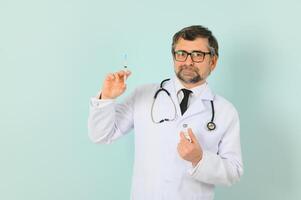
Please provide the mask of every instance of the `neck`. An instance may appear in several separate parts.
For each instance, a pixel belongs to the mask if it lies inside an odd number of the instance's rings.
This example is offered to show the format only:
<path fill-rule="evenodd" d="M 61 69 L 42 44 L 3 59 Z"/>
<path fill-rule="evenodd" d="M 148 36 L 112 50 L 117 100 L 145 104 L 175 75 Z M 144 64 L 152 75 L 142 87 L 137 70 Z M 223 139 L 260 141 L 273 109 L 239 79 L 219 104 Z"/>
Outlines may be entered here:
<path fill-rule="evenodd" d="M 205 83 L 206 81 L 207 80 L 203 80 L 196 83 L 186 83 L 179 79 L 182 84 L 185 88 L 190 89 L 201 85 Z"/>

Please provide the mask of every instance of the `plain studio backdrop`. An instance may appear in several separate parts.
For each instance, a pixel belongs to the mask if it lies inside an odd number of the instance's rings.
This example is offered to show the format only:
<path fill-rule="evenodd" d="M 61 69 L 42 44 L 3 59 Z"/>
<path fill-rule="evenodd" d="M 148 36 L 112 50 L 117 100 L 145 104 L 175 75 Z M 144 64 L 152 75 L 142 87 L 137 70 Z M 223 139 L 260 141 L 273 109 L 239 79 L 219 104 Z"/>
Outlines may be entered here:
<path fill-rule="evenodd" d="M 122 69 L 124 54 L 128 55 L 128 65 L 133 73 L 128 82 L 128 89 L 124 95 L 128 95 L 137 85 L 159 82 L 163 79 L 173 76 L 173 65 L 170 51 L 172 35 L 185 26 L 199 24 L 209 27 L 217 38 L 220 46 L 220 56 L 217 68 L 211 75 L 208 81 L 214 91 L 231 101 L 239 111 L 241 123 L 241 140 L 245 173 L 240 182 L 232 187 L 216 187 L 216 200 L 285 200 L 294 200 L 301 199 L 300 185 L 301 175 L 301 120 L 301 92 L 300 85 L 301 63 L 300 56 L 301 36 L 300 18 L 301 2 L 296 0 L 268 1 L 257 0 L 249 1 L 232 0 L 224 1 L 162 1 L 156 0 L 145 2 L 140 1 L 28 0 L 0 0 L 0 118 L 0 199 L 7 200 L 68 200 L 114 200 L 129 199 L 133 162 L 133 132 L 110 145 L 97 145 L 90 142 L 87 133 L 87 123 L 89 98 L 97 94 L 107 73 Z"/>

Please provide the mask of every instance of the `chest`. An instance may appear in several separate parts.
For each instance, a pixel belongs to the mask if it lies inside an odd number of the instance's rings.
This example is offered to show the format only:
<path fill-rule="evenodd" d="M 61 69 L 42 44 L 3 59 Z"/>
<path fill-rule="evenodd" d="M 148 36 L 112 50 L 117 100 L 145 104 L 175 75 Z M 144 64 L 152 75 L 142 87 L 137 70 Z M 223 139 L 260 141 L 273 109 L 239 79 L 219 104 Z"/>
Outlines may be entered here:
<path fill-rule="evenodd" d="M 146 147 L 149 146 L 160 148 L 163 146 L 165 150 L 175 150 L 179 142 L 180 137 L 179 136 L 181 131 L 187 130 L 187 127 L 192 129 L 203 149 L 209 150 L 213 152 L 218 152 L 218 145 L 221 140 L 226 128 L 219 116 L 218 111 L 216 111 L 215 122 L 217 124 L 217 128 L 210 132 L 207 127 L 207 123 L 211 121 L 212 115 L 212 110 L 210 104 L 204 104 L 201 109 L 196 105 L 191 115 L 187 109 L 188 114 L 183 116 L 181 115 L 178 101 L 171 98 L 164 93 L 155 100 L 152 95 L 145 96 L 135 103 L 134 116 L 135 140 Z M 158 122 L 167 118 L 170 121 L 165 121 L 161 123 Z M 197 111 L 198 107 L 200 110 L 198 113 Z"/>

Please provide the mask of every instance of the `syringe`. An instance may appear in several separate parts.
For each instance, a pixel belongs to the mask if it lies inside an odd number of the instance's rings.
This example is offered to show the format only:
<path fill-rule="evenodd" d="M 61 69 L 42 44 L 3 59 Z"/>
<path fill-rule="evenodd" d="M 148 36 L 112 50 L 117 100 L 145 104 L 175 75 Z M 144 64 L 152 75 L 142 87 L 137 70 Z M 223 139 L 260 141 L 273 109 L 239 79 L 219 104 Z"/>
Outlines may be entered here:
<path fill-rule="evenodd" d="M 124 57 L 124 65 L 123 63 L 124 70 L 126 73 L 124 76 L 124 84 L 126 82 L 128 70 L 127 65 L 127 54 L 125 54 Z"/>

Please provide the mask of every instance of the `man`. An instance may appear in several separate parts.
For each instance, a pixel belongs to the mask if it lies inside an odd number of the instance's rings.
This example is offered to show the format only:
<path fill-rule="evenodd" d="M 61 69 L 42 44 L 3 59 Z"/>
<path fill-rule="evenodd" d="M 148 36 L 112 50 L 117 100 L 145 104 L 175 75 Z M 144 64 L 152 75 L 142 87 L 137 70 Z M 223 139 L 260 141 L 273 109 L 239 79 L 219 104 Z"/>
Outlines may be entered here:
<path fill-rule="evenodd" d="M 100 95 L 91 99 L 90 112 L 88 121 L 89 135 L 92 141 L 96 143 L 110 143 L 128 132 L 133 128 L 135 132 L 135 159 L 131 199 L 136 200 L 208 200 L 214 198 L 214 185 L 230 185 L 239 180 L 243 172 L 240 144 L 240 135 L 238 114 L 231 103 L 211 91 L 206 80 L 216 66 L 218 58 L 218 43 L 210 30 L 201 26 L 189 26 L 176 33 L 173 38 L 172 51 L 176 76 L 159 84 L 146 85 L 138 88 L 122 103 L 116 103 L 115 99 L 125 91 L 126 86 L 123 78 L 130 76 L 130 72 L 121 71 L 108 75 L 105 79 Z"/>

